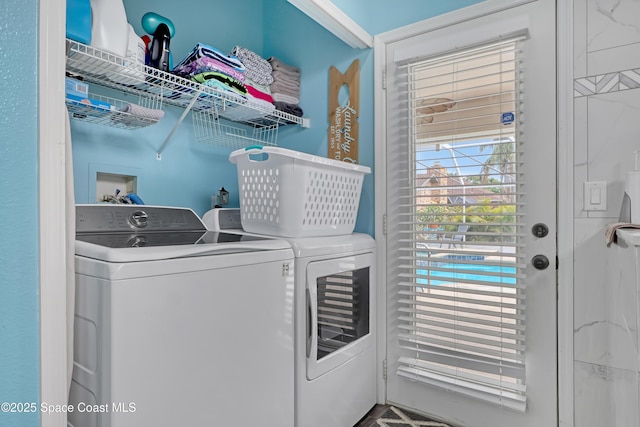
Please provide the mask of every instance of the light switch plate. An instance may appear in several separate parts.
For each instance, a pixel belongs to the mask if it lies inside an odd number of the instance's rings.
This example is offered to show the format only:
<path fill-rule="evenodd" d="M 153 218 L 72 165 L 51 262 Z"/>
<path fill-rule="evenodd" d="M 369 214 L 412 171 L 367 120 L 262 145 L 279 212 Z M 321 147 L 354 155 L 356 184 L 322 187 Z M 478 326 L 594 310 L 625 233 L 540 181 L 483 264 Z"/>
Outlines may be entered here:
<path fill-rule="evenodd" d="M 607 181 L 592 181 L 590 182 L 584 182 L 584 211 L 603 211 L 607 210 Z"/>

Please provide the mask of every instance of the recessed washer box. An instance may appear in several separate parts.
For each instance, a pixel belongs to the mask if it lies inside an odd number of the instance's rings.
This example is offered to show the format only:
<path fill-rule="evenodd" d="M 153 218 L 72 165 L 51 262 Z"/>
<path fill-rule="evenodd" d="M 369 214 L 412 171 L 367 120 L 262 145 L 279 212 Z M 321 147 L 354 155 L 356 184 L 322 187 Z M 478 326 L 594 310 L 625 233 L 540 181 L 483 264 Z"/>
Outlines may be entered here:
<path fill-rule="evenodd" d="M 101 172 L 96 172 L 96 202 L 104 202 L 104 197 L 108 195 L 114 196 L 116 189 L 120 190 L 122 194 L 137 193 L 137 176 L 111 173 Z"/>

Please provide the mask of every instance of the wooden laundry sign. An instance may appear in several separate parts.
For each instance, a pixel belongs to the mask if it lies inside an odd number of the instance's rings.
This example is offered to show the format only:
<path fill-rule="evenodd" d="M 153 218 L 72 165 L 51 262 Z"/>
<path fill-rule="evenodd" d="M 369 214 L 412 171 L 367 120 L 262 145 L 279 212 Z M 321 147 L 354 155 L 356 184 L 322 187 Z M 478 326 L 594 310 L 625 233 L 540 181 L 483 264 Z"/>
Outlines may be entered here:
<path fill-rule="evenodd" d="M 329 70 L 329 114 L 328 157 L 337 160 L 358 164 L 358 128 L 359 106 L 359 83 L 360 61 L 355 59 L 344 75 L 332 65 Z M 345 85 L 348 90 L 349 98 L 341 104 L 339 98 L 340 91 Z"/>

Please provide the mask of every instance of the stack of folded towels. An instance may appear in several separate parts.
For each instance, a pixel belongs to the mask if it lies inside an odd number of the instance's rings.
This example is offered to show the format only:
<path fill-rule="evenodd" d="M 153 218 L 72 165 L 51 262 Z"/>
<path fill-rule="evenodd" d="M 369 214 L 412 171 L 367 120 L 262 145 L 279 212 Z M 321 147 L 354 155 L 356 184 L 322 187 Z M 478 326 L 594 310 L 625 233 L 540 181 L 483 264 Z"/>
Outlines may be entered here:
<path fill-rule="evenodd" d="M 270 85 L 273 81 L 271 65 L 258 54 L 246 48 L 239 46 L 235 46 L 232 50 L 231 54 L 236 56 L 244 65 L 246 69 L 246 77 L 252 81 L 260 85 Z"/>
<path fill-rule="evenodd" d="M 272 57 L 268 59 L 272 70 L 273 81 L 270 85 L 271 93 L 276 109 L 302 118 L 303 112 L 299 105 L 300 101 L 300 72 L 299 68 L 285 64 L 276 57 Z"/>
<path fill-rule="evenodd" d="M 271 113 L 276 109 L 302 118 L 303 112 L 299 106 L 300 100 L 300 70 L 293 66 L 287 65 L 275 57 L 264 59 L 258 54 L 244 47 L 235 46 L 228 55 L 209 45 L 198 43 L 182 61 L 174 67 L 173 73 L 236 96 L 239 105 L 227 105 L 221 115 L 233 120 L 248 120 L 261 117 Z"/>
<path fill-rule="evenodd" d="M 275 108 L 269 85 L 274 81 L 271 72 L 271 65 L 258 54 L 246 48 L 239 46 L 235 46 L 232 50 L 231 54 L 237 57 L 243 64 L 246 70 L 246 78 L 244 82 L 248 92 L 247 97 L 251 106 L 260 108 L 264 113 L 271 113 Z"/>
<path fill-rule="evenodd" d="M 193 49 L 173 70 L 174 73 L 211 87 L 237 95 L 243 102 L 247 96 L 247 89 L 244 83 L 246 76 L 246 68 L 240 59 L 233 55 L 226 54 L 211 46 L 205 44 L 199 43 Z"/>

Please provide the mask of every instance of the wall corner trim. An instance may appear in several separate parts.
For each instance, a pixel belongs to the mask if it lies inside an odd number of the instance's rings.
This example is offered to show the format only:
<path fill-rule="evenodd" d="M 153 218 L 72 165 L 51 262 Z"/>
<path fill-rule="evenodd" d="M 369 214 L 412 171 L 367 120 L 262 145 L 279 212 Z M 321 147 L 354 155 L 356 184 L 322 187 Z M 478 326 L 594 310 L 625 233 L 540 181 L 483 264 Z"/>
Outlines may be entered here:
<path fill-rule="evenodd" d="M 288 0 L 289 2 L 343 41 L 350 46 L 354 48 L 371 48 L 373 45 L 373 37 L 344 12 L 329 0 Z"/>
<path fill-rule="evenodd" d="M 67 393 L 66 272 L 65 243 L 65 133 L 64 87 L 65 53 L 65 0 L 39 1 L 38 60 L 39 75 L 48 77 L 38 88 L 38 101 L 39 199 L 39 286 L 40 310 L 40 401 L 50 404 L 67 404 Z M 41 415 L 41 427 L 66 427 L 66 412 L 43 413 Z"/>

